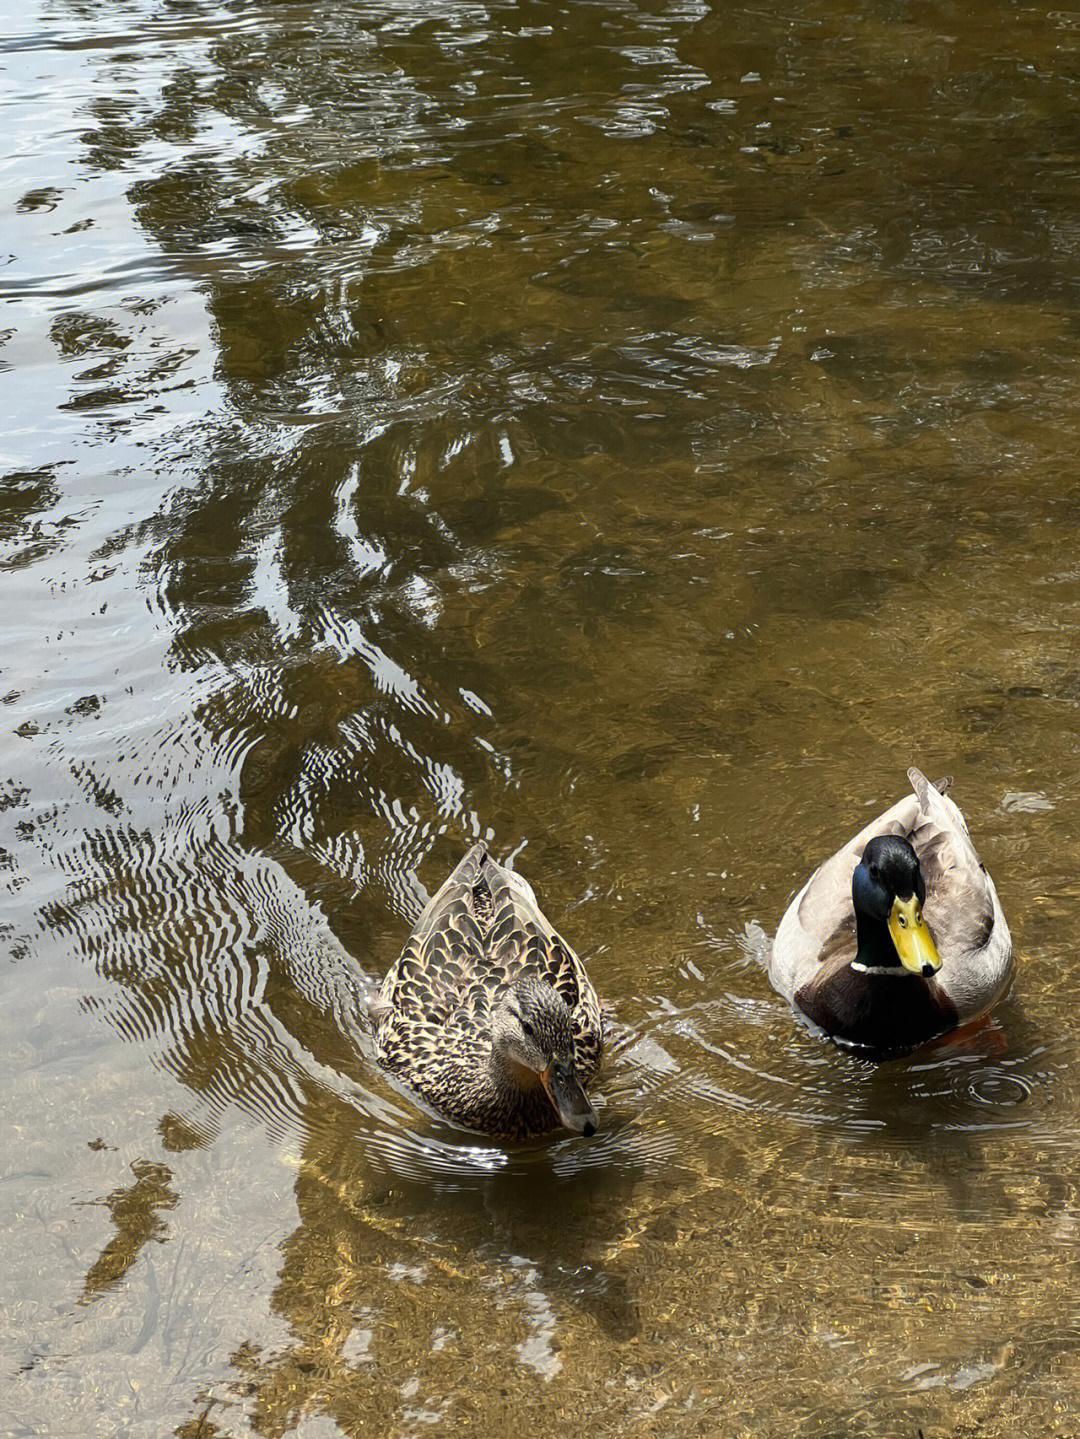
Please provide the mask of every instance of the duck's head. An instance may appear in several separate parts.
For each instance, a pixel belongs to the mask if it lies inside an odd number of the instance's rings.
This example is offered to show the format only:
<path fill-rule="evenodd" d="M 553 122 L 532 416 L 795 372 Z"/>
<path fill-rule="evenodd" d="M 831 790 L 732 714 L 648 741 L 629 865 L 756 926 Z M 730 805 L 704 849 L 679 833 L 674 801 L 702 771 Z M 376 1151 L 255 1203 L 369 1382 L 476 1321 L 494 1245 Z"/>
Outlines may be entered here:
<path fill-rule="evenodd" d="M 921 978 L 931 978 L 941 967 L 941 959 L 922 913 L 925 896 L 925 882 L 916 852 L 907 840 L 895 835 L 875 837 L 868 842 L 853 876 L 852 897 L 859 925 L 859 960 L 876 968 L 900 968 Z M 885 929 L 891 943 L 885 942 L 883 933 L 874 943 L 875 930 Z M 877 923 L 868 926 L 863 919 Z"/>
<path fill-rule="evenodd" d="M 546 981 L 530 978 L 517 980 L 506 989 L 494 1013 L 492 1031 L 494 1049 L 503 1061 L 528 1073 L 521 1078 L 538 1077 L 564 1125 L 586 1136 L 594 1135 L 598 1126 L 598 1117 L 576 1075 L 573 1024 L 570 1010 L 559 994 Z"/>

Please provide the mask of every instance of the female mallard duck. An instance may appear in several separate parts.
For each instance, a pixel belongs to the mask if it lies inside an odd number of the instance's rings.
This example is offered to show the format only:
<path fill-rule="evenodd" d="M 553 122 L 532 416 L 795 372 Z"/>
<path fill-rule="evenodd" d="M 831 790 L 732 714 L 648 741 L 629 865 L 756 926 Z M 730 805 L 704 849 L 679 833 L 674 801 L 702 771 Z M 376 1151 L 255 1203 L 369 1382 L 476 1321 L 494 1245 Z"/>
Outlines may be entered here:
<path fill-rule="evenodd" d="M 789 906 L 777 930 L 769 962 L 770 981 L 801 1013 L 836 1040 L 882 1053 L 909 1050 L 982 1014 L 1004 990 L 1011 970 L 1011 936 L 994 885 L 974 849 L 961 810 L 943 792 L 949 780 L 935 787 L 916 768 L 907 772 L 915 792 L 872 821 L 814 873 Z"/>
<path fill-rule="evenodd" d="M 604 1039 L 601 1004 L 580 960 L 542 915 L 530 884 L 492 860 L 481 843 L 467 854 L 426 907 L 396 964 L 390 969 L 371 1005 L 379 1061 L 440 1113 L 458 1125 L 499 1138 L 518 1140 L 542 1135 L 562 1125 L 590 1137 L 599 1123 L 585 1090 L 599 1068 Z"/>

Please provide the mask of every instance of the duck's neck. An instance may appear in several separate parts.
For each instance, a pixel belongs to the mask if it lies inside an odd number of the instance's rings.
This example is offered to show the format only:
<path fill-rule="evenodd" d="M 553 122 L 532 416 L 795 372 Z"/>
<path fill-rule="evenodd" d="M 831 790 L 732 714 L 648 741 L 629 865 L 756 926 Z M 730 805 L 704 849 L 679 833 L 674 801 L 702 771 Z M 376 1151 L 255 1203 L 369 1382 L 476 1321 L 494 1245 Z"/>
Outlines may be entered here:
<path fill-rule="evenodd" d="M 501 1052 L 496 1045 L 492 1045 L 488 1058 L 487 1069 L 489 1080 L 496 1092 L 507 1094 L 516 1092 L 525 1095 L 540 1086 L 540 1078 L 538 1074 L 524 1066 L 517 1063 Z"/>
<path fill-rule="evenodd" d="M 546 1133 L 559 1126 L 558 1117 L 536 1073 L 507 1058 L 492 1047 L 477 1086 L 475 1072 L 473 1076 L 473 1110 L 483 1113 L 483 1122 L 478 1125 L 474 1114 L 471 1124 L 490 1133 L 517 1139 L 525 1139 Z"/>
<path fill-rule="evenodd" d="M 902 976 L 907 973 L 902 966 L 886 924 L 856 909 L 857 933 L 857 951 L 851 967 L 860 972 L 872 975 L 893 976 Z"/>

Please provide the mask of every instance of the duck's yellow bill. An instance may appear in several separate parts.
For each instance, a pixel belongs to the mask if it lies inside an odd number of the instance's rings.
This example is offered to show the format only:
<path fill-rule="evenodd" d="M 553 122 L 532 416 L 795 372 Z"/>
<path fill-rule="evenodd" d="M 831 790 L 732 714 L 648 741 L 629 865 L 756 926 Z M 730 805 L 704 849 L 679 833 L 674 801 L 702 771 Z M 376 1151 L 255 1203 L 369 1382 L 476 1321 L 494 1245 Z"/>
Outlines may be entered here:
<path fill-rule="evenodd" d="M 923 918 L 921 906 L 917 896 L 913 895 L 908 900 L 894 899 L 888 922 L 888 929 L 903 967 L 910 972 L 928 979 L 940 969 L 942 962 L 935 943 Z"/>

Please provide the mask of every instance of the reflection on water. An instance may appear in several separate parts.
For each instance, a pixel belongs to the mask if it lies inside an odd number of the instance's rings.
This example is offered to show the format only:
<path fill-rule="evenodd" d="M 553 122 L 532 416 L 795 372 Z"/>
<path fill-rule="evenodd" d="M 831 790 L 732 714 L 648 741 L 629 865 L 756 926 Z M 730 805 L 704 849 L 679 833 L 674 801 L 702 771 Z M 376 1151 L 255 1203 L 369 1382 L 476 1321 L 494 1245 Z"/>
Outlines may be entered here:
<path fill-rule="evenodd" d="M 12 1435 L 500 1432 L 524 1421 L 587 1434 L 1068 1434 L 1080 1384 L 1076 1289 L 1079 982 L 1068 946 L 1080 894 L 1077 406 L 1076 106 L 1080 27 L 1068 11 L 855 1 L 767 8 L 654 3 L 113 5 L 38 0 L 3 39 L 8 182 L 0 357 L 5 419 L 0 486 L 0 868 L 8 1121 L 1 1307 Z M 617 1010 L 619 1030 L 598 1086 L 599 1137 L 508 1150 L 444 1128 L 375 1070 L 358 996 L 395 956 L 429 891 L 478 837 L 526 874 Z M 1016 987 L 981 1029 L 880 1068 L 816 1042 L 778 1002 L 761 969 L 768 936 L 807 867 L 898 794 L 908 763 L 950 771 L 1009 914 L 1019 958 Z"/>
<path fill-rule="evenodd" d="M 134 1183 L 111 1194 L 106 1201 L 116 1233 L 87 1273 L 82 1298 L 87 1301 L 120 1282 L 136 1260 L 143 1245 L 152 1239 L 160 1243 L 166 1236 L 166 1228 L 157 1211 L 174 1209 L 178 1199 L 176 1192 L 170 1188 L 171 1172 L 166 1166 L 137 1160 L 132 1166 Z"/>

